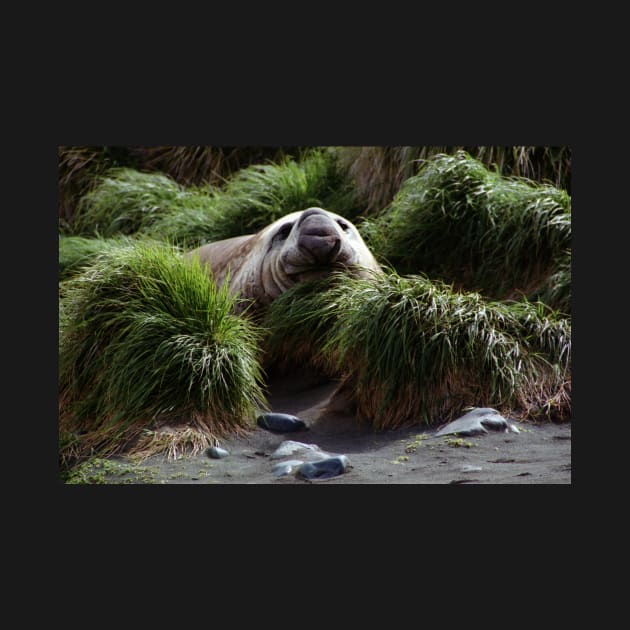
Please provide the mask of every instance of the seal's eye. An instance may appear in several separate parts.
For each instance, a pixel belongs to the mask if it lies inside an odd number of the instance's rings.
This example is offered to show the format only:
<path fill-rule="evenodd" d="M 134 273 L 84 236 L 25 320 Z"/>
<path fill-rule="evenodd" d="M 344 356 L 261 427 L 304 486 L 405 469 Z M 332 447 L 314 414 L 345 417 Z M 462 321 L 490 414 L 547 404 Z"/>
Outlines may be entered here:
<path fill-rule="evenodd" d="M 286 240 L 291 232 L 293 224 L 294 223 L 288 223 L 284 225 L 283 225 L 276 234 L 276 237 L 280 240 Z"/>
<path fill-rule="evenodd" d="M 349 225 L 345 222 L 341 220 L 338 220 L 337 222 L 343 231 L 347 231 L 350 229 Z"/>

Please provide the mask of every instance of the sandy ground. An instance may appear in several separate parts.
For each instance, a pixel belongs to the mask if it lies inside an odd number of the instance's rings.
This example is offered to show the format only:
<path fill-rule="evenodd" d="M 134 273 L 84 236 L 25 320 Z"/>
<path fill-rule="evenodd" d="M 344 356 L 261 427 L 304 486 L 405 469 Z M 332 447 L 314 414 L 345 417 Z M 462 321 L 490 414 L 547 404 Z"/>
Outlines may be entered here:
<path fill-rule="evenodd" d="M 406 484 L 571 484 L 571 423 L 555 424 L 516 423 L 521 433 L 492 432 L 482 436 L 458 438 L 454 436 L 431 437 L 438 428 L 428 429 L 422 425 L 381 432 L 358 426 L 352 417 L 327 415 L 321 409 L 335 389 L 336 383 L 303 373 L 271 377 L 269 402 L 273 411 L 294 414 L 306 422 L 309 430 L 278 435 L 257 427 L 250 435 L 223 440 L 220 445 L 230 453 L 225 459 L 212 459 L 205 454 L 173 460 L 157 455 L 131 467 L 129 460 L 119 459 L 112 461 L 113 467 L 100 474 L 106 483 L 199 484 Z M 315 445 L 327 452 L 346 455 L 352 466 L 343 474 L 333 478 L 308 481 L 292 475 L 276 478 L 271 472 L 276 461 L 269 456 L 286 439 Z"/>

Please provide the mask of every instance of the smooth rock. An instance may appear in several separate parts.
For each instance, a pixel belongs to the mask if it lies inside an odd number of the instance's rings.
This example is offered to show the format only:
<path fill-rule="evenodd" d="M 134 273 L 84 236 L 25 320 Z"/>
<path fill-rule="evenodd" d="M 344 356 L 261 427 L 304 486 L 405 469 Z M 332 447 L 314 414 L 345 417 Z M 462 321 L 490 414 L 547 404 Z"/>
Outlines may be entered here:
<path fill-rule="evenodd" d="M 520 433 L 519 429 L 509 422 L 494 409 L 490 408 L 475 408 L 463 416 L 448 424 L 436 433 L 434 437 L 452 434 L 456 434 L 466 436 L 484 434 L 488 433 L 488 429 L 507 432 Z"/>
<path fill-rule="evenodd" d="M 304 457 L 309 456 L 321 459 L 328 457 L 329 455 L 325 453 L 316 444 L 307 444 L 289 440 L 281 443 L 276 450 L 270 456 L 271 459 L 280 459 L 297 454 Z"/>
<path fill-rule="evenodd" d="M 344 473 L 347 469 L 349 465 L 349 459 L 344 455 L 340 455 L 311 463 L 309 462 L 303 464 L 298 468 L 297 475 L 306 479 L 324 479 L 333 477 Z"/>
<path fill-rule="evenodd" d="M 230 455 L 228 451 L 219 447 L 214 446 L 209 448 L 208 448 L 206 452 L 209 457 L 216 459 L 224 458 Z"/>
<path fill-rule="evenodd" d="M 279 413 L 263 413 L 257 417 L 257 423 L 259 427 L 273 432 L 282 433 L 300 431 L 306 430 L 307 428 L 305 423 L 297 417 L 289 414 Z"/>
<path fill-rule="evenodd" d="M 272 470 L 272 474 L 277 477 L 289 475 L 300 466 L 305 463 L 303 460 L 289 460 L 277 463 L 273 466 Z"/>

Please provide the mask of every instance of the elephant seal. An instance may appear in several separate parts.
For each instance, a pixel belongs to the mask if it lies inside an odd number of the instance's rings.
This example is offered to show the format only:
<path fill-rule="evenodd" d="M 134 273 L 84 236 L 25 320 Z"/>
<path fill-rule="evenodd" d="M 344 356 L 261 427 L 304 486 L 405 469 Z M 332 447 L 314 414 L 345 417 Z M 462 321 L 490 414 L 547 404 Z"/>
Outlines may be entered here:
<path fill-rule="evenodd" d="M 201 265 L 206 266 L 218 286 L 228 281 L 230 293 L 249 302 L 253 301 L 255 307 L 265 306 L 297 283 L 320 278 L 337 269 L 345 269 L 355 274 L 365 276 L 371 272 L 382 273 L 381 267 L 367 247 L 356 228 L 350 221 L 332 212 L 316 207 L 312 207 L 305 210 L 291 213 L 281 218 L 254 234 L 239 236 L 207 244 L 184 254 L 187 260 L 197 259 Z"/>

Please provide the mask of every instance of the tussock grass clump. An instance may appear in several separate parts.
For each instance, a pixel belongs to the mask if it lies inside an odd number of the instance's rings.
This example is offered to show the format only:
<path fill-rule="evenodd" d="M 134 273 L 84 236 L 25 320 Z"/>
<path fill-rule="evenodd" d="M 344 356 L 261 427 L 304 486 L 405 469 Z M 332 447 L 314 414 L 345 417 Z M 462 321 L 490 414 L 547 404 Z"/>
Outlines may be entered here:
<path fill-rule="evenodd" d="M 144 236 L 158 240 L 166 240 L 175 244 L 185 250 L 193 249 L 199 246 L 218 239 L 217 225 L 220 221 L 219 210 L 216 204 L 216 193 L 212 202 L 208 201 L 207 205 L 201 205 L 190 204 L 184 207 L 173 208 L 167 212 L 156 217 L 144 230 Z"/>
<path fill-rule="evenodd" d="M 570 190 L 571 158 L 571 147 L 519 146 L 479 146 L 475 147 L 453 146 L 397 146 L 383 147 L 365 146 L 363 147 L 337 147 L 341 163 L 348 169 L 357 189 L 357 193 L 367 215 L 376 215 L 391 202 L 404 180 L 416 174 L 420 165 L 425 161 L 437 155 L 444 154 L 451 155 L 463 150 L 490 168 L 496 168 L 498 172 L 505 176 L 523 177 L 543 183 L 549 183 L 559 188 Z"/>
<path fill-rule="evenodd" d="M 71 224 L 77 200 L 91 188 L 100 176 L 112 167 L 126 167 L 148 172 L 161 172 L 184 186 L 207 185 L 219 186 L 233 173 L 250 165 L 271 162 L 279 163 L 283 158 L 292 157 L 298 160 L 313 147 L 269 147 L 157 146 L 93 147 L 61 146 L 59 150 L 59 172 L 60 222 L 64 228 Z M 372 214 L 381 210 L 390 202 L 404 180 L 416 173 L 418 165 L 424 160 L 438 154 L 452 154 L 462 149 L 491 168 L 496 166 L 501 174 L 520 176 L 542 182 L 547 181 L 560 188 L 570 190 L 571 152 L 570 147 L 479 146 L 365 147 L 332 147 L 339 157 L 343 168 L 348 168 L 364 214 Z"/>
<path fill-rule="evenodd" d="M 69 236 L 60 235 L 59 240 L 59 277 L 60 281 L 66 280 L 81 271 L 84 267 L 88 266 L 101 254 L 113 255 L 118 248 L 133 247 L 137 241 L 132 237 L 122 236 L 108 238 Z"/>
<path fill-rule="evenodd" d="M 145 173 L 129 168 L 113 168 L 101 179 L 98 184 L 80 199 L 73 221 L 72 229 L 74 235 L 110 237 L 118 235 L 128 235 L 146 231 L 163 215 L 170 212 L 190 211 L 200 213 L 205 216 L 207 222 L 212 221 L 214 204 L 214 191 L 211 187 L 186 189 L 168 176 L 158 173 Z"/>
<path fill-rule="evenodd" d="M 233 174 L 221 189 L 212 187 L 184 187 L 161 173 L 145 173 L 125 168 L 112 169 L 93 189 L 81 198 L 74 216 L 73 235 L 111 237 L 117 235 L 142 234 L 150 238 L 166 240 L 188 249 L 210 242 L 255 232 L 288 213 L 315 205 L 330 208 L 351 218 L 356 212 L 353 189 L 338 165 L 333 151 L 315 150 L 306 153 L 303 159 L 298 161 L 288 158 L 277 164 L 252 165 Z"/>
<path fill-rule="evenodd" d="M 272 306 L 267 324 L 271 330 L 270 345 L 279 347 L 281 352 L 291 347 L 291 336 L 304 356 L 337 369 L 345 377 L 340 392 L 355 403 L 358 417 L 377 429 L 393 428 L 405 423 L 424 422 L 428 424 L 452 419 L 468 405 L 522 410 L 524 416 L 563 419 L 570 411 L 570 324 L 540 304 L 488 302 L 478 294 L 457 292 L 450 287 L 422 276 L 401 277 L 393 272 L 373 279 L 344 278 L 310 285 L 311 295 L 302 301 L 285 295 Z"/>
<path fill-rule="evenodd" d="M 421 273 L 468 290 L 477 291 L 493 299 L 511 298 L 519 294 L 529 295 L 555 271 L 571 246 L 571 226 L 570 197 L 566 192 L 549 185 L 541 185 L 519 178 L 507 178 L 489 170 L 480 162 L 462 151 L 454 155 L 437 156 L 426 162 L 418 174 L 406 180 L 392 202 L 377 218 L 364 222 L 360 227 L 363 237 L 374 252 L 402 274 Z"/>
<path fill-rule="evenodd" d="M 155 238 L 167 238 L 181 245 L 191 247 L 240 235 L 254 233 L 286 214 L 313 206 L 320 206 L 347 215 L 357 211 L 353 209 L 353 191 L 337 163 L 337 159 L 333 152 L 320 150 L 307 152 L 299 162 L 287 157 L 279 163 L 252 165 L 237 172 L 229 178 L 224 187 L 215 192 L 212 211 L 184 208 L 176 208 L 161 216 L 146 230 L 146 234 Z"/>
<path fill-rule="evenodd" d="M 60 227 L 69 234 L 78 200 L 98 183 L 99 179 L 113 167 L 124 167 L 147 172 L 160 172 L 185 186 L 219 186 L 234 172 L 249 165 L 269 160 L 277 161 L 288 155 L 302 153 L 298 147 L 243 147 L 191 146 L 158 146 L 144 147 L 138 146 L 110 147 L 60 146 L 58 151 L 59 159 L 59 207 Z"/>
<path fill-rule="evenodd" d="M 267 333 L 263 341 L 265 365 L 273 366 L 282 370 L 287 370 L 297 365 L 309 365 L 332 376 L 337 375 L 338 371 L 333 353 L 329 349 L 324 352 L 324 343 L 336 322 L 341 309 L 339 300 L 347 299 L 349 291 L 332 291 L 348 277 L 344 274 L 333 274 L 320 280 L 298 284 L 278 297 L 267 307 L 262 324 Z"/>
<path fill-rule="evenodd" d="M 287 214 L 314 206 L 319 206 L 332 210 L 350 218 L 356 211 L 353 206 L 353 193 L 339 167 L 334 153 L 330 151 L 315 150 L 306 154 L 302 160 L 296 161 L 288 158 L 277 164 L 252 165 L 235 173 L 222 190 L 217 201 L 218 219 L 214 227 L 216 240 L 255 232 Z"/>
<path fill-rule="evenodd" d="M 363 215 L 368 216 L 374 216 L 380 213 L 392 200 L 404 181 L 416 173 L 418 166 L 418 162 L 423 155 L 425 147 L 412 147 L 396 146 L 389 147 L 369 146 L 357 147 L 339 147 L 335 149 L 339 157 L 340 164 L 346 169 L 356 189 L 356 195 L 363 207 Z"/>
<path fill-rule="evenodd" d="M 175 249 L 166 244 L 140 243 L 126 248 L 118 248 L 114 255 L 103 254 L 82 274 L 65 282 L 59 356 L 60 402 L 60 446 L 62 463 L 97 454 L 103 456 L 121 453 L 140 453 L 198 451 L 221 436 L 249 428 L 256 409 L 264 407 L 258 353 L 259 329 L 246 319 L 232 315 L 233 300 L 225 287 L 219 289 L 198 266 L 185 263 Z"/>
<path fill-rule="evenodd" d="M 188 146 L 170 146 L 130 147 L 130 152 L 143 170 L 162 172 L 185 186 L 210 184 L 219 185 L 233 173 L 252 164 L 267 161 L 278 161 L 292 153 L 299 153 L 299 149 L 288 147 L 242 147 Z"/>
<path fill-rule="evenodd" d="M 90 190 L 100 177 L 104 176 L 110 169 L 122 166 L 135 167 L 134 161 L 126 147 L 88 146 L 60 146 L 58 150 L 59 196 L 59 226 L 61 231 L 68 234 L 73 233 L 71 227 L 74 220 L 74 214 L 78 200 Z"/>
<path fill-rule="evenodd" d="M 531 301 L 540 301 L 561 312 L 570 315 L 571 311 L 571 255 L 568 251 L 566 256 L 560 261 L 555 272 L 546 279 L 529 298 Z"/>

